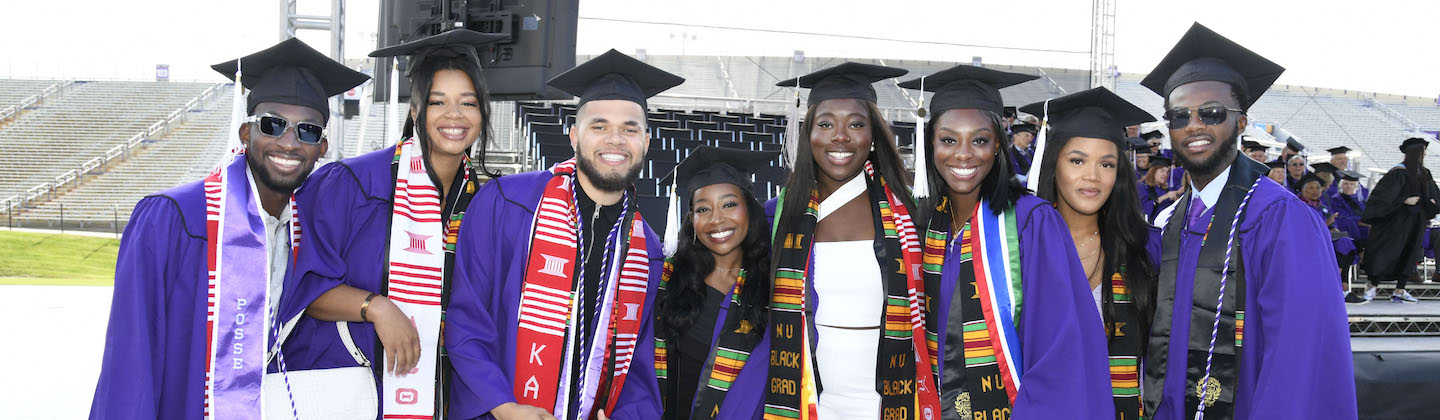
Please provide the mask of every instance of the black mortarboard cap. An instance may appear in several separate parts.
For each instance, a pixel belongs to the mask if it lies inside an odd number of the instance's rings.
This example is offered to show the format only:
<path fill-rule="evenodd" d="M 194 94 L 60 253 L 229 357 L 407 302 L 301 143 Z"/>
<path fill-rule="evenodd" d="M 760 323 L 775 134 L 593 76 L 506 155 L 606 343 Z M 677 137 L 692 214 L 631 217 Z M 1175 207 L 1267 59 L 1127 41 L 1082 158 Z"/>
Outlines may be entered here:
<path fill-rule="evenodd" d="M 451 58 L 456 57 L 471 57 L 479 66 L 479 54 L 477 50 L 487 44 L 506 39 L 508 35 L 500 34 L 484 33 L 466 29 L 460 28 L 408 42 L 376 50 L 370 53 L 369 57 L 384 57 L 411 56 L 411 61 L 404 74 L 408 77 L 414 69 L 418 68 L 431 57 Z"/>
<path fill-rule="evenodd" d="M 883 66 L 850 62 L 846 62 L 839 65 L 823 69 L 800 77 L 779 82 L 775 86 L 809 88 L 810 90 L 807 101 L 811 105 L 830 99 L 861 99 L 877 103 L 877 95 L 872 84 L 879 81 L 905 75 L 909 70 Z"/>
<path fill-rule="evenodd" d="M 1171 158 L 1165 156 L 1157 153 L 1158 154 L 1149 154 L 1149 168 L 1154 168 L 1160 166 L 1172 166 L 1173 162 Z"/>
<path fill-rule="evenodd" d="M 1263 151 L 1268 150 L 1268 147 L 1258 142 L 1251 140 L 1244 140 L 1242 143 L 1242 149 L 1245 151 L 1261 150 Z"/>
<path fill-rule="evenodd" d="M 1297 191 L 1302 190 L 1305 185 L 1310 182 L 1316 182 L 1321 183 L 1323 186 L 1325 181 L 1313 172 L 1309 172 L 1304 175 L 1294 184 L 1293 188 Z"/>
<path fill-rule="evenodd" d="M 1411 147 L 1412 146 L 1420 145 L 1423 146 L 1428 146 L 1428 142 L 1426 139 L 1418 137 L 1413 137 L 1408 139 L 1407 139 L 1400 145 L 1400 149 L 1402 152 Z"/>
<path fill-rule="evenodd" d="M 1339 173 L 1342 180 L 1357 181 L 1363 176 L 1357 172 L 1347 170 L 1343 170 L 1339 172 Z"/>
<path fill-rule="evenodd" d="M 1137 136 L 1138 137 L 1130 137 L 1125 140 L 1127 140 L 1129 149 L 1134 150 L 1146 150 L 1150 148 L 1150 146 L 1146 140 L 1142 138 Z"/>
<path fill-rule="evenodd" d="M 1153 115 L 1139 108 L 1103 87 L 1098 87 L 1049 100 L 1048 107 L 1047 123 L 1054 132 L 1062 132 L 1072 136 L 1108 139 L 1125 145 L 1126 127 L 1155 120 Z M 1047 114 L 1046 102 L 1042 101 L 1020 107 L 1020 111 L 1037 115 Z"/>
<path fill-rule="evenodd" d="M 549 80 L 546 84 L 579 97 L 579 105 L 596 100 L 627 100 L 638 104 L 643 108 L 648 108 L 647 99 L 661 92 L 682 84 L 685 79 L 612 49 L 601 55 L 593 58 Z"/>
<path fill-rule="evenodd" d="M 703 187 L 719 184 L 732 184 L 744 191 L 752 191 L 751 175 L 760 169 L 769 166 L 779 155 L 779 151 L 749 151 L 707 146 L 702 146 L 692 150 L 687 158 L 681 162 L 668 174 L 660 180 L 662 184 L 675 183 L 678 176 L 677 190 L 673 192 L 679 195 L 682 208 L 689 208 L 694 192 Z"/>
<path fill-rule="evenodd" d="M 1282 169 L 1286 167 L 1286 163 L 1278 159 L 1264 163 L 1270 168 L 1273 169 Z"/>
<path fill-rule="evenodd" d="M 978 109 L 1000 114 L 1010 111 L 1014 116 L 1015 107 L 1006 107 L 998 90 L 1039 78 L 1039 76 L 1001 71 L 966 65 L 958 65 L 929 75 L 899 83 L 900 87 L 910 89 L 922 89 L 933 93 L 929 107 L 929 115 L 936 117 L 951 109 Z"/>
<path fill-rule="evenodd" d="M 1003 106 L 1001 115 L 1004 117 L 1015 118 L 1018 116 L 1017 111 L 1018 111 L 1017 107 L 1013 106 Z M 911 88 L 914 89 L 918 89 L 918 87 L 907 87 L 902 85 L 901 87 Z M 962 65 L 956 67 L 971 67 Z M 936 76 L 933 73 L 930 77 Z M 928 91 L 934 91 L 933 89 Z M 950 69 L 953 70 L 954 68 Z"/>
<path fill-rule="evenodd" d="M 319 111 L 327 122 L 329 117 L 329 97 L 342 93 L 365 82 L 369 76 L 351 69 L 308 46 L 296 38 L 290 38 L 264 50 L 210 67 L 233 81 L 237 70 L 242 71 L 239 83 L 250 91 L 247 97 L 247 113 L 252 113 L 259 103 L 273 102 L 306 107 Z"/>
<path fill-rule="evenodd" d="M 1248 101 L 1239 105 L 1247 110 L 1278 78 L 1286 69 L 1226 38 L 1198 23 L 1194 24 L 1152 71 L 1140 83 L 1165 98 L 1178 86 L 1199 81 L 1217 81 L 1230 84 L 1247 93 Z"/>
<path fill-rule="evenodd" d="M 1343 154 L 1348 152 L 1354 150 L 1346 146 L 1339 146 L 1333 148 L 1327 149 L 1327 153 L 1328 152 L 1333 155 Z"/>
<path fill-rule="evenodd" d="M 1329 162 L 1319 162 L 1309 165 L 1317 172 L 1328 172 L 1333 173 L 1339 169 Z"/>
<path fill-rule="evenodd" d="M 1011 130 L 1012 133 L 1019 132 L 1024 132 L 1037 133 L 1039 129 L 1037 125 L 1026 122 L 1018 121 L 1012 125 Z"/>
<path fill-rule="evenodd" d="M 1291 138 L 1287 138 L 1286 143 L 1286 147 L 1297 152 L 1303 151 L 1305 147 L 1300 143 L 1292 137 Z"/>

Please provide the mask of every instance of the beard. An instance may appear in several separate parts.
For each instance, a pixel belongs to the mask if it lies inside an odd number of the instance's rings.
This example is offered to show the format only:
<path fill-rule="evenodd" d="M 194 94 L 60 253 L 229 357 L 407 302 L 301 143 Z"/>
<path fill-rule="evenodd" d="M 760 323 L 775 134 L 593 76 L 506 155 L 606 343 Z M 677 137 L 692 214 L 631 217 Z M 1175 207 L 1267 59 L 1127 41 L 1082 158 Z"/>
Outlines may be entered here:
<path fill-rule="evenodd" d="M 257 182 L 265 186 L 272 191 L 284 193 L 291 193 L 304 183 L 313 168 L 313 161 L 300 170 L 298 175 L 293 179 L 288 180 L 279 178 L 270 173 L 260 160 L 261 158 L 258 154 L 252 153 L 246 153 L 246 157 L 247 165 Z"/>
<path fill-rule="evenodd" d="M 619 192 L 627 190 L 638 178 L 642 167 L 640 161 L 622 173 L 611 176 L 602 173 L 592 161 L 582 153 L 576 153 L 576 163 L 579 169 L 590 181 L 595 188 L 605 192 Z"/>
<path fill-rule="evenodd" d="M 1183 147 L 1175 149 L 1174 156 L 1184 169 L 1193 176 L 1205 176 L 1214 175 L 1233 162 L 1238 153 L 1237 142 L 1241 127 L 1237 124 L 1229 135 L 1218 144 L 1217 152 L 1208 159 L 1204 160 L 1197 160 L 1190 157 Z"/>

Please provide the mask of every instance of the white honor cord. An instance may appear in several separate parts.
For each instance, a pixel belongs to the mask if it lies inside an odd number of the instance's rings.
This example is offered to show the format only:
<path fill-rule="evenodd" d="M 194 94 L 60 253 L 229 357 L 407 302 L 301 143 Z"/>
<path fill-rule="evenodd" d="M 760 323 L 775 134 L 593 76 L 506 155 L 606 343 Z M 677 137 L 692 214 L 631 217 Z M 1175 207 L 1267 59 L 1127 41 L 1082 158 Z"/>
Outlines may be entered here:
<path fill-rule="evenodd" d="M 1204 416 L 1206 395 L 1208 391 L 1212 365 L 1213 353 L 1218 334 L 1218 329 L 1225 290 L 1229 272 L 1228 267 L 1231 260 L 1235 235 L 1238 228 L 1238 222 L 1255 190 L 1261 181 L 1267 178 L 1261 177 L 1252 185 L 1236 211 L 1227 240 L 1227 247 L 1219 289 L 1219 296 L 1216 307 L 1216 315 L 1212 325 L 1212 334 L 1207 352 L 1205 372 L 1199 383 L 1200 388 L 1197 392 L 1198 405 L 1195 420 L 1202 420 Z"/>

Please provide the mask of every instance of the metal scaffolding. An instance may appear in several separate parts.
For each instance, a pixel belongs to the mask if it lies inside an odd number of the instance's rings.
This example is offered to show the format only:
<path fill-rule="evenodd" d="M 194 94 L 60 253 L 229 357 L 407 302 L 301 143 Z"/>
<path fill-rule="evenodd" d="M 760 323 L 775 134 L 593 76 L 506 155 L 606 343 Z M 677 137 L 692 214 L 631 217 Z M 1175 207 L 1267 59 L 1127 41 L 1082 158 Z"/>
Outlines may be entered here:
<path fill-rule="evenodd" d="M 1116 23 L 1116 0 L 1093 0 L 1092 15 L 1092 33 L 1090 59 L 1090 88 L 1103 86 L 1112 91 L 1116 90 L 1116 79 L 1118 71 L 1114 64 L 1115 33 Z"/>
<path fill-rule="evenodd" d="M 330 31 L 330 57 L 338 62 L 344 63 L 345 19 L 345 0 L 331 0 L 330 16 L 314 15 L 302 15 L 297 13 L 297 0 L 280 0 L 280 28 L 279 39 L 283 40 L 295 37 L 298 30 L 309 30 Z M 325 132 L 330 146 L 324 158 L 328 160 L 338 160 L 345 157 L 343 153 L 345 141 L 344 136 L 343 99 L 339 96 L 330 98 L 330 108 L 329 125 Z"/>

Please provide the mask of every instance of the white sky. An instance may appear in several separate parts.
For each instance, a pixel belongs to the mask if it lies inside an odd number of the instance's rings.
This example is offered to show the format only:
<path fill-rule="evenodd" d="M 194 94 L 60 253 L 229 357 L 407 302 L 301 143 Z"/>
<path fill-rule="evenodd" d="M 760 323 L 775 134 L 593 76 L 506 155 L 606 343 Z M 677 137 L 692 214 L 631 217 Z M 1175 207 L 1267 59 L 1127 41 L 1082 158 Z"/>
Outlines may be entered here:
<path fill-rule="evenodd" d="M 974 55 L 989 63 L 1088 69 L 1091 2 L 1081 0 L 981 1 L 731 0 L 722 1 L 586 0 L 581 3 L 577 52 L 590 55 L 613 47 L 629 54 L 641 47 L 654 54 L 788 56 L 800 49 L 809 57 L 887 58 L 969 62 Z M 1440 2 L 1429 0 L 1207 0 L 1196 2 L 1149 0 L 1117 0 L 1116 64 L 1122 72 L 1146 73 L 1195 20 L 1288 68 L 1279 83 L 1434 97 L 1440 96 L 1440 31 Z M 279 0 L 71 0 L 67 1 L 7 1 L 0 16 L 0 77 L 97 78 L 153 79 L 155 64 L 170 64 L 172 79 L 219 81 L 207 66 L 260 49 L 279 41 Z M 348 0 L 347 57 L 358 58 L 372 50 L 379 0 Z M 683 26 L 697 25 L 845 35 L 887 39 L 1081 52 L 1040 52 Z M 299 0 L 300 13 L 328 13 L 329 0 Z M 328 52 L 327 33 L 302 31 L 301 38 Z M 668 24 L 620 23 L 603 18 Z"/>

